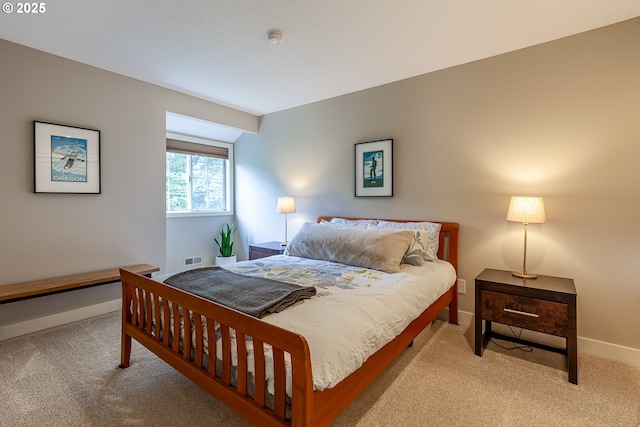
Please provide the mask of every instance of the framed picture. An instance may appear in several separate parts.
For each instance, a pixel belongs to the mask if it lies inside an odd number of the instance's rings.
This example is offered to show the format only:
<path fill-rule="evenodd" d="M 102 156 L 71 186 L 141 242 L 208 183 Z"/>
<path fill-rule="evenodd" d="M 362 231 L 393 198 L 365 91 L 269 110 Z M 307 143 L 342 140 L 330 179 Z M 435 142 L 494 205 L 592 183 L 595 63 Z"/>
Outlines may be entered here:
<path fill-rule="evenodd" d="M 389 197 L 393 196 L 393 139 L 382 140 L 359 143 L 355 144 L 355 197 Z"/>
<path fill-rule="evenodd" d="M 100 131 L 95 130 L 36 121 L 34 121 L 34 156 L 35 166 L 34 193 L 86 193 L 97 194 L 101 193 L 100 172 Z"/>

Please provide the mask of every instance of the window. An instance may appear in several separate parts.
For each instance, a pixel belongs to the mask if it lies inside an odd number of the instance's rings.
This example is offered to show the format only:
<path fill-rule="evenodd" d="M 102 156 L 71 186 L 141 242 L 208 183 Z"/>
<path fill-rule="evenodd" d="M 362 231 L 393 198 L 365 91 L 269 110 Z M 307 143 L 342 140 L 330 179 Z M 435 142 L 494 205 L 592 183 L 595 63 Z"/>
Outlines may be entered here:
<path fill-rule="evenodd" d="M 232 214 L 232 171 L 233 145 L 226 143 L 179 135 L 167 134 L 166 145 L 166 211 L 168 216 L 178 216 L 228 214 Z"/>

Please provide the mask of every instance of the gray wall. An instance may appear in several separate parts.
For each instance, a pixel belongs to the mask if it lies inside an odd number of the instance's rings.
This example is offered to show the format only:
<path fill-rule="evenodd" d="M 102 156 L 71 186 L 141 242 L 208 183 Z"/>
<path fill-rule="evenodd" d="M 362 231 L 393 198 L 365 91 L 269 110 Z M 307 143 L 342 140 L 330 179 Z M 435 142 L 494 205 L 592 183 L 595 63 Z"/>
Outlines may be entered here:
<path fill-rule="evenodd" d="M 184 266 L 184 259 L 189 257 L 202 256 L 203 263 L 194 267 L 210 266 L 215 264 L 215 258 L 219 253 L 218 249 L 214 242 L 214 237 L 220 240 L 219 232 L 225 224 L 234 224 L 234 217 L 230 215 L 216 216 L 190 217 L 167 218 L 167 251 L 166 274 L 173 274 L 191 268 Z M 233 235 L 234 247 L 238 260 L 246 258 L 242 250 L 238 251 L 237 235 Z"/>
<path fill-rule="evenodd" d="M 0 285 L 15 283 L 137 263 L 150 263 L 165 269 L 166 255 L 165 208 L 165 112 L 170 111 L 254 132 L 258 129 L 258 120 L 255 116 L 4 41 L 0 39 L 0 109 L 1 125 L 0 144 L 2 151 L 0 158 Z M 33 194 L 33 119 L 101 130 L 102 190 L 101 195 Z M 113 300 L 120 297 L 118 285 L 107 286 L 3 305 L 0 311 L 0 326 Z M 215 219 L 210 221 L 213 235 L 219 228 Z"/>
<path fill-rule="evenodd" d="M 473 278 L 485 267 L 520 270 L 522 263 L 523 226 L 504 220 L 511 195 L 539 195 L 545 198 L 548 223 L 529 226 L 528 271 L 575 278 L 578 294 L 578 336 L 640 350 L 640 287 L 639 282 L 640 218 L 640 86 L 640 18 L 553 42 L 263 117 L 259 135 L 243 135 L 236 144 L 237 218 L 244 243 L 283 239 L 283 217 L 275 212 L 277 196 L 294 195 L 299 212 L 289 215 L 290 236 L 306 221 L 314 221 L 320 214 L 457 221 L 460 225 L 460 277 L 467 281 L 468 294 L 461 296 L 460 310 L 473 312 Z M 395 197 L 384 199 L 354 199 L 353 153 L 354 143 L 394 137 Z"/>

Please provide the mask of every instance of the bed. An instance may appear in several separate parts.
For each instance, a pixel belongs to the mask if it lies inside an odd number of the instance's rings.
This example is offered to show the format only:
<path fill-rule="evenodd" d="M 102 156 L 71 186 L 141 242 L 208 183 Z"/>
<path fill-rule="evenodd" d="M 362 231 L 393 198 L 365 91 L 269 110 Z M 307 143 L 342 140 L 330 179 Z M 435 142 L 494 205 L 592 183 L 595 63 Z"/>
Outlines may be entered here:
<path fill-rule="evenodd" d="M 457 324 L 457 293 L 455 284 L 458 256 L 458 223 L 439 222 L 436 243 L 438 260 L 427 264 L 427 269 L 445 265 L 454 272 L 446 277 L 448 283 L 429 305 L 421 308 L 409 321 L 400 324 L 401 329 L 380 348 L 371 349 L 358 366 L 347 373 L 325 379 L 319 373 L 322 368 L 319 361 L 327 356 L 318 354 L 318 347 L 326 346 L 317 337 L 296 331 L 295 319 L 307 310 L 313 314 L 312 304 L 323 304 L 335 297 L 328 289 L 325 298 L 321 295 L 302 302 L 286 310 L 261 318 L 254 317 L 174 287 L 123 269 L 121 273 L 123 294 L 122 317 L 121 367 L 129 367 L 133 338 L 253 424 L 264 426 L 328 426 L 444 309 L 449 308 L 449 322 Z M 291 254 L 237 264 L 228 270 L 238 272 L 243 268 L 266 265 L 270 275 L 288 256 L 304 264 L 305 247 L 297 245 L 295 235 L 287 250 Z M 390 228 L 418 221 L 386 220 Z M 332 217 L 319 217 L 317 223 L 309 226 L 312 231 L 314 226 L 335 221 Z M 404 271 L 419 271 L 424 267 L 402 266 L 402 272 L 397 277 L 405 275 Z M 357 272 L 378 277 L 376 270 L 357 268 Z M 341 221 L 360 223 L 373 220 L 342 217 Z M 365 292 L 369 287 L 375 291 L 377 284 L 365 285 L 358 292 Z M 323 234 L 344 233 L 338 224 L 335 231 Z"/>

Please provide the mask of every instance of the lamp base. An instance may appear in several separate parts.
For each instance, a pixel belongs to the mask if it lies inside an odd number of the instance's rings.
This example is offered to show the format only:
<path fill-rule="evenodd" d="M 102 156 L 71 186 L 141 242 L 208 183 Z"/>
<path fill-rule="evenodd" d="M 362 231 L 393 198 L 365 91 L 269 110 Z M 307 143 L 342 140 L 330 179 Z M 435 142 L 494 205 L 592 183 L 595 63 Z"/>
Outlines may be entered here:
<path fill-rule="evenodd" d="M 516 277 L 527 279 L 535 279 L 537 278 L 537 274 L 533 274 L 524 272 L 512 272 L 512 275 Z"/>

